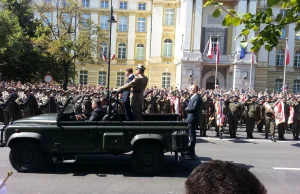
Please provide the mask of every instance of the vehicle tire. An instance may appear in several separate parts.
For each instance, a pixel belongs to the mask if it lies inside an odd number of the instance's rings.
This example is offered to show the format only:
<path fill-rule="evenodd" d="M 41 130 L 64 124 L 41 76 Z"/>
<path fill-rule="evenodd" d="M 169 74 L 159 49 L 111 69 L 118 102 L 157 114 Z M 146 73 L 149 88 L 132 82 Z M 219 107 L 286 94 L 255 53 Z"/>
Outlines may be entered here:
<path fill-rule="evenodd" d="M 162 169 L 164 160 L 164 155 L 163 150 L 160 145 L 154 144 L 138 144 L 133 151 L 131 164 L 134 170 L 137 174 L 141 174 L 149 176 L 155 175 L 156 174 Z"/>
<path fill-rule="evenodd" d="M 45 159 L 45 155 L 42 150 L 40 146 L 36 143 L 32 141 L 22 141 L 16 143 L 11 146 L 9 157 L 10 162 L 14 169 L 18 171 L 19 172 L 35 172 L 41 170 L 43 166 L 44 167 L 46 163 Z"/>

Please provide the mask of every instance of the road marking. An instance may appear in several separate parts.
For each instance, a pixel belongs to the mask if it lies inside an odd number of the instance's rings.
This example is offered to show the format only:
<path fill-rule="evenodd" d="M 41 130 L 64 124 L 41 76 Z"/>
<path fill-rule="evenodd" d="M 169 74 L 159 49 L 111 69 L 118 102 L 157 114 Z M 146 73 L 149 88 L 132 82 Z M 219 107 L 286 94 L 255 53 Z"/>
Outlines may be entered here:
<path fill-rule="evenodd" d="M 197 137 L 196 139 L 200 139 L 212 141 L 235 141 L 239 142 L 243 141 L 248 142 L 260 142 L 275 143 L 273 142 L 269 139 L 270 140 L 262 139 L 243 139 L 237 138 L 239 139 L 233 139 L 225 138 L 221 139 L 212 137 L 204 137 L 206 138 L 201 137 Z M 280 141 L 276 140 L 276 143 L 295 143 L 295 141 Z"/>
<path fill-rule="evenodd" d="M 273 169 L 278 170 L 289 170 L 296 171 L 300 171 L 300 168 L 292 168 L 278 167 L 273 167 Z"/>

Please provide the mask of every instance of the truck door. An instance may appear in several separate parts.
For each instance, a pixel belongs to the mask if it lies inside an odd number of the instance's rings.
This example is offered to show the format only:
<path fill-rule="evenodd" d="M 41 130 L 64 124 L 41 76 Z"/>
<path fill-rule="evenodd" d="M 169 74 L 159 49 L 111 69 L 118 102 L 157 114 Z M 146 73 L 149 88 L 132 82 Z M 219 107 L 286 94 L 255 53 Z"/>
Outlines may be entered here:
<path fill-rule="evenodd" d="M 67 152 L 71 151 L 86 152 L 93 152 L 94 149 L 95 151 L 95 141 L 96 123 L 98 122 L 88 121 L 62 121 L 58 124 L 60 125 L 59 130 L 59 134 L 61 146 L 60 145 L 61 149 L 66 150 Z"/>

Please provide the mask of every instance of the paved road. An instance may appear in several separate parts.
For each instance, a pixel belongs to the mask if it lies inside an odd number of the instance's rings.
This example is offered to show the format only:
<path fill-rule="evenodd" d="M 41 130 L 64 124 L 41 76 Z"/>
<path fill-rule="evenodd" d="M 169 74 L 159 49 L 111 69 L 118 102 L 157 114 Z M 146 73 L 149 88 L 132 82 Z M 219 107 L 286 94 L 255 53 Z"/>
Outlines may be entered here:
<path fill-rule="evenodd" d="M 263 134 L 255 133 L 256 139 L 252 140 L 241 138 L 235 140 L 227 138 L 229 134 L 225 133 L 222 140 L 213 138 L 214 132 L 208 132 L 209 138 L 197 138 L 196 152 L 199 157 L 199 161 L 190 161 L 183 163 L 177 163 L 174 159 L 174 157 L 169 155 L 165 156 L 165 163 L 164 170 L 159 176 L 153 177 L 142 177 L 134 174 L 129 164 L 130 158 L 127 156 L 120 156 L 82 157 L 78 163 L 74 164 L 64 164 L 55 166 L 55 169 L 50 169 L 42 173 L 36 173 L 22 174 L 14 171 L 14 175 L 8 180 L 8 189 L 11 194 L 34 194 L 41 193 L 52 194 L 68 193 L 72 194 L 113 193 L 140 194 L 184 194 L 184 182 L 186 178 L 196 166 L 204 162 L 216 159 L 230 161 L 248 167 L 265 185 L 270 193 L 275 194 L 287 193 L 292 194 L 296 194 L 300 193 L 300 142 L 292 141 L 281 141 L 274 143 L 269 140 L 263 139 Z M 9 149 L 5 148 L 0 148 L 0 176 L 4 177 L 8 170 L 12 169 L 8 159 Z M 239 137 L 244 137 L 245 135 L 242 128 L 238 134 Z M 285 137 L 291 139 L 291 134 Z"/>

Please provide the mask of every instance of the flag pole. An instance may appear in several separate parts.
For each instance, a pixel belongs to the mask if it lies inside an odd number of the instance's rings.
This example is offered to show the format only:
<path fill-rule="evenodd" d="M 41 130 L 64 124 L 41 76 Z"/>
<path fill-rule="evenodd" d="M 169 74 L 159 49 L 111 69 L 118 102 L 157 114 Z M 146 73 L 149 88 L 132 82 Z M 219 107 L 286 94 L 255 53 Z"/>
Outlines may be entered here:
<path fill-rule="evenodd" d="M 249 93 L 251 91 L 252 79 L 252 74 L 253 60 L 254 54 L 255 53 L 251 52 L 251 63 L 250 70 L 250 74 L 249 78 L 250 76 L 249 80 L 250 78 L 249 85 Z"/>
<path fill-rule="evenodd" d="M 284 69 L 283 83 L 282 90 L 283 88 L 283 93 L 285 93 L 285 89 L 286 75 L 286 69 L 287 63 L 286 65 L 287 59 L 287 53 L 288 55 L 287 50 L 288 38 L 286 38 L 286 43 L 285 54 Z"/>
<path fill-rule="evenodd" d="M 219 42 L 218 43 L 219 39 L 219 35 L 217 35 L 217 44 L 216 59 L 216 64 L 215 79 L 215 90 L 217 87 L 217 79 L 218 67 L 218 63 L 219 49 L 219 44 L 218 46 Z"/>

